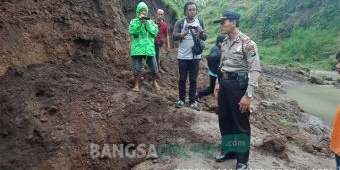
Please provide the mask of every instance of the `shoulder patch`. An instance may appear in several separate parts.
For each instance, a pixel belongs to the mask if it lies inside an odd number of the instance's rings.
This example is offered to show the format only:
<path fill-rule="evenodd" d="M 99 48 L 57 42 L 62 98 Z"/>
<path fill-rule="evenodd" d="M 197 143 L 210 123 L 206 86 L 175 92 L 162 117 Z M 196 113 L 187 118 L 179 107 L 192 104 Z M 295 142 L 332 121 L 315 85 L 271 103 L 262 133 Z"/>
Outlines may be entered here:
<path fill-rule="evenodd" d="M 245 50 L 246 48 L 247 53 L 251 55 L 252 57 L 256 56 L 255 46 L 252 42 L 251 44 L 252 41 L 248 41 L 250 42 L 246 43 Z"/>

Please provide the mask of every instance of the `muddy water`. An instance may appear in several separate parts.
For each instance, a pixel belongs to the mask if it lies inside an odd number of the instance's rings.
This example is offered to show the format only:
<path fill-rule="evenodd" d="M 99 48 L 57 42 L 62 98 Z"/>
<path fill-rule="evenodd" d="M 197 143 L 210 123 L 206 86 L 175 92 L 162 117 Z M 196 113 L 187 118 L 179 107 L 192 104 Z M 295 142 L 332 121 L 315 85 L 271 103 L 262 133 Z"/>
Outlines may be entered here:
<path fill-rule="evenodd" d="M 306 111 L 304 112 L 310 113 L 317 116 L 323 120 L 328 124 L 331 125 L 333 121 L 335 115 L 335 111 L 337 107 L 340 103 L 340 89 L 337 89 L 332 86 L 324 85 L 289 85 L 287 91 L 288 97 L 297 100 L 301 108 L 302 108 Z"/>

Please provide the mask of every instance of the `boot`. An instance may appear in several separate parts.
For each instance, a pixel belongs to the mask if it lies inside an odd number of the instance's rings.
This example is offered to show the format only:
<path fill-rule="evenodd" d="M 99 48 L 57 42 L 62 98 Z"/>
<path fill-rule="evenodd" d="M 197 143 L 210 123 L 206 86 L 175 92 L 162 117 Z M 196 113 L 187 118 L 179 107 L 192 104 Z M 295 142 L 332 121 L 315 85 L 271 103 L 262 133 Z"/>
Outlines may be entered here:
<path fill-rule="evenodd" d="M 132 86 L 134 86 L 132 90 L 132 91 L 137 92 L 139 92 L 139 85 L 140 77 L 142 76 L 138 75 L 134 75 L 133 83 L 134 85 Z"/>

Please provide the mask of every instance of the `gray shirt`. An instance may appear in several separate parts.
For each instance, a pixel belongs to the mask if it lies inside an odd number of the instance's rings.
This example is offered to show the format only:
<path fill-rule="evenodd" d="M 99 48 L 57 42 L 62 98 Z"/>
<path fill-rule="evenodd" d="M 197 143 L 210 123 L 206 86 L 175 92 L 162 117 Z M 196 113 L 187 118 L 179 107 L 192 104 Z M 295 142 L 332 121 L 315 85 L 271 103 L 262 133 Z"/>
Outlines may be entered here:
<path fill-rule="evenodd" d="M 189 32 L 185 37 L 181 39 L 180 36 L 181 33 L 185 31 L 185 25 L 187 24 L 187 20 L 185 18 L 181 29 L 181 24 L 180 22 L 184 20 L 180 20 L 176 22 L 173 32 L 173 40 L 176 41 L 180 41 L 178 51 L 178 59 L 188 60 L 197 59 L 201 59 L 201 55 L 196 55 L 194 56 L 192 52 L 192 48 L 194 45 L 193 38 L 190 31 Z M 196 18 L 193 23 L 189 23 L 189 25 L 196 27 L 201 26 L 204 30 L 204 25 L 201 25 L 199 20 Z M 206 40 L 207 37 L 205 33 L 199 35 L 199 36 L 202 40 Z M 195 34 L 199 34 L 197 30 L 198 29 L 192 29 L 193 33 Z"/>
<path fill-rule="evenodd" d="M 225 38 L 222 44 L 221 49 L 221 72 L 249 72 L 249 79 L 247 91 L 249 93 L 254 94 L 254 88 L 258 86 L 258 79 L 260 75 L 261 69 L 260 64 L 259 55 L 256 43 L 244 34 L 240 32 L 239 33 L 235 40 L 230 37 Z M 253 46 L 250 50 L 249 48 Z"/>

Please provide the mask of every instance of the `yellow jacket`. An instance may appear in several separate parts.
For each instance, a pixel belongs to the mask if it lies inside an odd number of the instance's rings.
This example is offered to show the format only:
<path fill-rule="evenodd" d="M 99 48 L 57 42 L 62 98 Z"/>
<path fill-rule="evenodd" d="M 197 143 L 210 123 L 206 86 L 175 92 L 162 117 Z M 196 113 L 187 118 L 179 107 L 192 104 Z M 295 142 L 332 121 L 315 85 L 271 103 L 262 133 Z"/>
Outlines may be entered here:
<path fill-rule="evenodd" d="M 340 156 L 340 105 L 339 105 L 336 112 L 336 115 L 333 126 L 333 132 L 332 132 L 330 148 L 333 152 L 339 156 Z"/>

